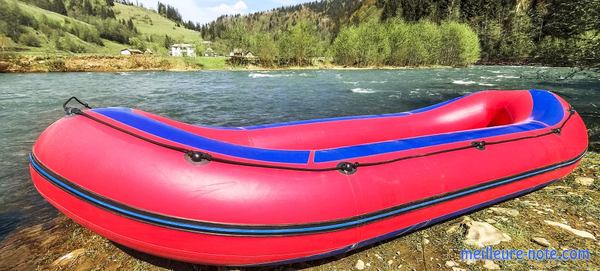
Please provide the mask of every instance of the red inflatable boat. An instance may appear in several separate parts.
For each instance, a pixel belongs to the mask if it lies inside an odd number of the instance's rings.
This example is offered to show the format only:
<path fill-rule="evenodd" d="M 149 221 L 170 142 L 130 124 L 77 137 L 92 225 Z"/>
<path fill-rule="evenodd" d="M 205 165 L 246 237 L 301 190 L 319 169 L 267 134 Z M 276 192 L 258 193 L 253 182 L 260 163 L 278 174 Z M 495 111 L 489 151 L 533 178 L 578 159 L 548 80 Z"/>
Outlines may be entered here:
<path fill-rule="evenodd" d="M 566 175 L 577 166 L 587 147 L 587 132 L 581 118 L 566 102 L 551 92 L 539 90 L 483 91 L 425 108 L 403 113 L 312 120 L 245 127 L 223 128 L 190 125 L 138 110 L 126 108 L 79 109 L 65 106 L 67 114 L 44 131 L 35 144 L 30 159 L 30 170 L 36 188 L 53 205 L 76 222 L 117 243 L 151 254 L 190 262 L 221 265 L 256 265 L 310 260 L 344 252 L 399 235 L 539 189 Z"/>

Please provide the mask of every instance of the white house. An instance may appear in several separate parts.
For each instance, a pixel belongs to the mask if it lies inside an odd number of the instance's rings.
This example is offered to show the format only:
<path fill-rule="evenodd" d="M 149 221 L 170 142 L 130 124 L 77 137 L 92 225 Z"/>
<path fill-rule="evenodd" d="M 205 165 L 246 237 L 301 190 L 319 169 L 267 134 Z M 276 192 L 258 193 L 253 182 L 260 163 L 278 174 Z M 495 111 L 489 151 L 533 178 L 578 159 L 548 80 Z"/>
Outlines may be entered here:
<path fill-rule="evenodd" d="M 121 56 L 122 55 L 128 55 L 143 54 L 143 52 L 137 49 L 133 49 L 127 48 L 120 51 Z"/>
<path fill-rule="evenodd" d="M 204 56 L 209 57 L 213 57 L 217 56 L 217 55 L 212 48 L 211 49 L 210 47 L 206 49 L 204 53 Z"/>
<path fill-rule="evenodd" d="M 173 56 L 179 57 L 181 56 L 194 57 L 196 56 L 195 47 L 191 44 L 173 44 L 170 49 L 170 55 Z"/>

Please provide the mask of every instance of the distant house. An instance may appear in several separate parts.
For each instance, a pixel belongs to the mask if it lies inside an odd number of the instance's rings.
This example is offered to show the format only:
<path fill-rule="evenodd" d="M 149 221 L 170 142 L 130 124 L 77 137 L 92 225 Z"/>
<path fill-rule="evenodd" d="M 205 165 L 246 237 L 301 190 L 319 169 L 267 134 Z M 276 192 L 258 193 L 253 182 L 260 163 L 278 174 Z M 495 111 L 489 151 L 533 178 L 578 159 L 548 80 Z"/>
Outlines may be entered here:
<path fill-rule="evenodd" d="M 229 63 L 233 65 L 240 65 L 257 64 L 258 59 L 252 52 L 248 51 L 244 52 L 243 50 L 235 48 L 229 55 L 230 57 L 228 60 Z"/>
<path fill-rule="evenodd" d="M 194 57 L 196 56 L 195 47 L 191 44 L 173 44 L 172 46 L 171 44 L 170 52 L 169 52 L 171 56 L 179 57 L 184 56 L 190 57 Z"/>
<path fill-rule="evenodd" d="M 133 55 L 142 54 L 144 53 L 140 50 L 136 49 L 124 48 L 126 49 L 122 49 L 120 52 L 121 55 Z"/>
<path fill-rule="evenodd" d="M 209 47 L 209 48 L 206 49 L 204 53 L 204 56 L 209 57 L 215 57 L 216 55 L 216 54 L 213 49 Z"/>
<path fill-rule="evenodd" d="M 234 48 L 229 54 L 230 57 L 244 57 L 244 54 L 242 50 L 237 48 Z"/>

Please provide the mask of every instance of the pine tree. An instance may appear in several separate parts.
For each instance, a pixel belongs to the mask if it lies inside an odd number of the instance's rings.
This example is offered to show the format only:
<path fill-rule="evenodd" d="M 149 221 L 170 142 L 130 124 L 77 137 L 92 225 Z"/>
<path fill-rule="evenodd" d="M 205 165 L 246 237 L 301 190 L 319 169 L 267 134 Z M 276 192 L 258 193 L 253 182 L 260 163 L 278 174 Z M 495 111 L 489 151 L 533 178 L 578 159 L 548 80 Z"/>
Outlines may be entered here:
<path fill-rule="evenodd" d="M 52 2 L 53 6 L 52 11 L 63 15 L 67 15 L 67 11 L 65 6 L 63 0 L 55 0 Z"/>

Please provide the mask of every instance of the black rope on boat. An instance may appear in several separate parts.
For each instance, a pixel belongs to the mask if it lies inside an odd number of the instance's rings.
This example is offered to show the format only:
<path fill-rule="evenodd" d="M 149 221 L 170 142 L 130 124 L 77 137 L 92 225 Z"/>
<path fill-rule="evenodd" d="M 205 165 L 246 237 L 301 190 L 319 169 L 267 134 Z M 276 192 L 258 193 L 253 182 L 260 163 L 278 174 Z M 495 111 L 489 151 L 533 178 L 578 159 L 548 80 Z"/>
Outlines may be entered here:
<path fill-rule="evenodd" d="M 74 96 L 73 96 L 63 103 L 63 108 L 65 112 L 67 115 L 78 114 L 77 111 L 82 111 L 78 108 L 70 107 L 66 106 L 73 100 L 74 100 L 81 105 L 88 109 L 92 109 L 87 103 L 83 102 L 76 97 Z"/>
<path fill-rule="evenodd" d="M 425 153 L 412 155 L 374 162 L 366 162 L 362 163 L 356 162 L 341 162 L 334 167 L 314 168 L 309 168 L 285 166 L 264 164 L 232 160 L 213 156 L 205 152 L 189 149 L 165 143 L 140 135 L 117 126 L 88 114 L 78 108 L 66 107 L 71 100 L 75 100 L 86 108 L 91 109 L 89 105 L 80 101 L 77 97 L 72 97 L 63 104 L 66 114 L 79 115 L 102 124 L 119 131 L 155 145 L 183 153 L 193 162 L 202 162 L 211 161 L 234 165 L 274 169 L 317 172 L 332 171 L 336 170 L 343 174 L 350 175 L 355 173 L 359 167 L 367 167 L 388 164 L 410 159 L 426 157 L 446 153 L 474 148 L 483 151 L 489 145 L 494 145 L 542 137 L 550 135 L 559 135 L 566 124 L 576 112 L 571 106 L 568 110 L 569 115 L 559 126 L 548 131 L 540 134 L 494 141 L 474 141 L 467 145 Z"/>

